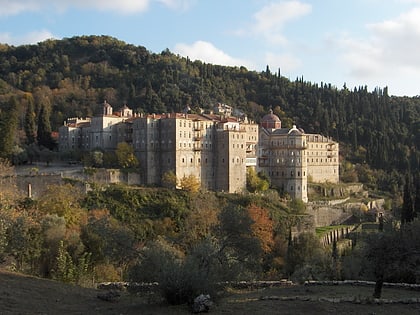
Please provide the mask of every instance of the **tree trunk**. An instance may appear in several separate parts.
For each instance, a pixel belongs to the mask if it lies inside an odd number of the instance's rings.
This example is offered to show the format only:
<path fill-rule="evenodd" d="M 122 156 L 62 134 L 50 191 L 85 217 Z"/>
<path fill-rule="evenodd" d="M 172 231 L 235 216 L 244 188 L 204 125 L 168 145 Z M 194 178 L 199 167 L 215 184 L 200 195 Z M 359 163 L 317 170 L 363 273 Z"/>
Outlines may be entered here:
<path fill-rule="evenodd" d="M 376 280 L 375 285 L 373 296 L 375 298 L 381 298 L 382 289 L 384 281 L 383 278 L 384 278 L 382 274 L 381 276 L 378 276 Z"/>

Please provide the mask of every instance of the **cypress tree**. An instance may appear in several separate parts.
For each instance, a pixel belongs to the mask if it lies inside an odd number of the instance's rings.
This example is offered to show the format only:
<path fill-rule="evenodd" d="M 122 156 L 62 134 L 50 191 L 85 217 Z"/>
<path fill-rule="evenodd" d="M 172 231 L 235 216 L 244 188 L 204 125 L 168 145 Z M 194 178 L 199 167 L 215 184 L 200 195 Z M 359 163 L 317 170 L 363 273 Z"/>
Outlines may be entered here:
<path fill-rule="evenodd" d="M 410 177 L 410 175 L 406 175 L 406 182 L 404 187 L 403 198 L 403 203 L 401 213 L 401 223 L 403 224 L 408 223 L 413 221 L 414 217 L 414 207 L 412 195 L 412 187 Z"/>
<path fill-rule="evenodd" d="M 24 129 L 25 131 L 27 144 L 31 144 L 36 142 L 36 116 L 34 106 L 34 102 L 32 96 L 27 96 L 27 99 L 28 103 L 26 112 L 25 116 Z"/>
<path fill-rule="evenodd" d="M 415 179 L 415 183 L 414 194 L 415 192 L 414 199 L 414 217 L 420 219 L 420 173 L 419 171 L 416 175 Z"/>
<path fill-rule="evenodd" d="M 0 112 L 0 135 L 1 133 L 0 142 L 0 155 L 1 157 L 10 159 L 12 157 L 14 146 L 16 142 L 16 137 L 18 125 L 18 114 L 17 116 L 18 108 L 18 104 L 16 98 L 12 96 L 6 106 Z"/>
<path fill-rule="evenodd" d="M 41 104 L 40 113 L 39 112 L 38 123 L 38 129 L 37 136 L 38 144 L 45 147 L 49 149 L 53 149 L 54 145 L 53 140 L 51 134 L 52 131 L 50 121 L 50 111 L 46 104 Z"/>

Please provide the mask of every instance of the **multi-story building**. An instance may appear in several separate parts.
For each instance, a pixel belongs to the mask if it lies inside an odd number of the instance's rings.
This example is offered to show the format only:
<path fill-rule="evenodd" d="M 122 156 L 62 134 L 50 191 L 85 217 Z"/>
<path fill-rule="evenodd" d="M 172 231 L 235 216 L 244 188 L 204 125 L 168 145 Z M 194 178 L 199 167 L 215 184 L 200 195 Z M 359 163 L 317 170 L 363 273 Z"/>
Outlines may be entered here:
<path fill-rule="evenodd" d="M 141 175 L 145 184 L 160 184 L 164 174 L 170 171 L 174 172 L 178 179 L 194 175 L 201 183 L 202 188 L 219 191 L 236 192 L 244 191 L 246 184 L 246 176 L 247 156 L 251 155 L 255 156 L 255 149 L 253 154 L 251 149 L 256 147 L 258 125 L 237 118 L 206 114 L 175 114 L 151 115 L 137 117 L 132 121 L 133 147 L 142 170 Z M 253 126 L 254 134 L 252 144 L 247 138 L 247 129 Z"/>
<path fill-rule="evenodd" d="M 126 135 L 121 133 L 126 129 L 122 123 L 132 118 L 133 115 L 132 110 L 125 106 L 118 113 L 113 113 L 112 106 L 105 101 L 103 105 L 103 114 L 101 115 L 90 118 L 83 119 L 77 118 L 69 118 L 59 129 L 59 150 L 62 151 L 81 150 L 86 151 L 95 149 L 114 150 L 119 142 L 128 141 Z"/>
<path fill-rule="evenodd" d="M 132 145 L 135 153 L 139 161 L 141 181 L 147 185 L 160 185 L 164 174 L 170 171 L 174 172 L 178 180 L 193 175 L 200 181 L 202 188 L 219 191 L 234 192 L 242 192 L 246 187 L 246 166 L 256 166 L 256 146 L 258 139 L 258 126 L 246 118 L 241 118 L 211 114 L 195 114 L 179 113 L 154 115 L 134 115 L 125 107 L 116 114 L 112 114 L 112 107 L 105 102 L 103 115 L 84 120 L 76 119 L 69 119 L 59 130 L 59 147 L 60 151 L 73 150 L 115 150 L 119 142 L 126 142 Z"/>
<path fill-rule="evenodd" d="M 269 176 L 272 185 L 286 191 L 293 197 L 307 201 L 307 184 L 308 178 L 316 182 L 329 181 L 338 183 L 338 144 L 330 139 L 316 134 L 306 134 L 301 128 L 282 128 L 280 119 L 272 113 L 264 116 L 259 126 L 245 117 L 240 118 L 222 114 L 196 114 L 180 113 L 144 115 L 134 115 L 126 105 L 118 113 L 113 113 L 111 105 L 104 102 L 103 115 L 85 119 L 69 119 L 59 130 L 59 151 L 78 150 L 87 151 L 96 149 L 115 150 L 119 142 L 127 142 L 132 146 L 139 161 L 141 182 L 146 185 L 161 185 L 164 174 L 172 171 L 178 180 L 193 175 L 199 180 L 203 189 L 231 192 L 240 192 L 246 189 L 246 167 L 253 167 Z"/>
<path fill-rule="evenodd" d="M 280 119 L 270 111 L 261 121 L 259 144 L 258 163 L 258 170 L 264 172 L 271 180 L 271 184 L 290 194 L 294 198 L 300 199 L 306 202 L 308 200 L 307 193 L 307 184 L 308 180 L 315 182 L 326 182 L 337 183 L 339 179 L 338 143 L 327 137 L 317 134 L 306 134 L 303 129 L 298 129 L 295 125 L 291 128 L 282 128 Z"/>

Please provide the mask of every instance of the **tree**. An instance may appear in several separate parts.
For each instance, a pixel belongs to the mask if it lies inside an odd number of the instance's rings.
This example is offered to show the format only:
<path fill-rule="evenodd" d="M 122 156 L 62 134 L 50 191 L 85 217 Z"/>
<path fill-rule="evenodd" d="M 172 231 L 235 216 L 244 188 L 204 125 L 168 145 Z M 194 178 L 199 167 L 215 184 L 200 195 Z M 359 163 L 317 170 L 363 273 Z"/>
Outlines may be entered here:
<path fill-rule="evenodd" d="M 406 177 L 406 181 L 404 187 L 403 198 L 403 202 L 401 212 L 401 223 L 404 224 L 410 222 L 412 222 L 415 216 L 414 202 L 413 197 L 413 192 L 412 187 L 411 178 L 408 174 Z"/>
<path fill-rule="evenodd" d="M 127 225 L 124 225 L 110 215 L 109 211 L 105 210 L 92 210 L 89 212 L 88 223 L 83 227 L 81 237 L 82 240 L 87 252 L 91 253 L 92 262 L 96 263 L 113 264 L 120 268 L 123 272 L 133 258 L 135 245 L 135 239 L 134 234 Z"/>
<path fill-rule="evenodd" d="M 420 221 L 413 222 L 408 222 L 401 226 L 400 230 L 395 229 L 387 230 L 381 233 L 369 234 L 365 240 L 364 257 L 365 259 L 364 264 L 368 267 L 363 269 L 373 274 L 375 285 L 373 297 L 377 298 L 381 298 L 383 284 L 385 281 L 410 282 L 416 282 L 417 270 L 420 259 Z"/>
<path fill-rule="evenodd" d="M 33 97 L 28 93 L 27 95 L 26 93 L 27 104 L 27 108 L 25 116 L 24 127 L 25 132 L 26 136 L 26 142 L 27 144 L 31 144 L 36 142 L 36 116 Z"/>
<path fill-rule="evenodd" d="M 251 168 L 247 168 L 247 172 L 246 177 L 247 187 L 248 191 L 253 192 L 251 193 L 266 191 L 269 187 L 269 183 L 268 178 L 264 176 L 256 173 L 255 169 Z"/>
<path fill-rule="evenodd" d="M 35 269 L 36 263 L 41 255 L 42 241 L 41 235 L 42 235 L 40 226 L 38 222 L 34 221 L 25 213 L 17 214 L 9 226 L 7 233 L 7 252 L 15 258 L 16 262 L 16 268 L 20 271 L 25 271 L 28 265 L 33 273 Z"/>
<path fill-rule="evenodd" d="M 125 142 L 119 142 L 117 146 L 116 153 L 118 164 L 121 168 L 133 168 L 137 167 L 139 163 L 134 153 L 134 150 L 132 146 Z"/>
<path fill-rule="evenodd" d="M 255 204 L 251 204 L 247 209 L 250 217 L 253 221 L 251 225 L 252 235 L 256 237 L 260 240 L 262 250 L 266 253 L 271 252 L 274 244 L 274 240 L 273 235 L 274 237 L 273 221 L 269 215 L 268 210 L 257 206 Z"/>
<path fill-rule="evenodd" d="M 47 188 L 43 195 L 38 199 L 38 208 L 46 214 L 55 214 L 65 219 L 67 227 L 77 228 L 85 219 L 86 215 L 86 211 L 81 207 L 80 203 L 83 196 L 79 188 L 70 184 L 63 185 L 53 185 L 47 186 Z"/>
<path fill-rule="evenodd" d="M 14 167 L 11 165 L 10 161 L 6 159 L 0 158 L 0 208 L 6 209 L 13 206 L 16 200 L 18 199 L 19 195 L 16 182 L 15 171 Z"/>
<path fill-rule="evenodd" d="M 191 192 L 198 192 L 200 188 L 201 184 L 197 177 L 193 175 L 188 175 L 190 176 L 185 176 L 181 179 L 180 183 L 181 189 Z"/>
<path fill-rule="evenodd" d="M 219 215 L 219 219 L 220 223 L 217 229 L 217 234 L 219 250 L 219 259 L 224 268 L 227 272 L 227 276 L 232 280 L 236 277 L 241 276 L 246 277 L 246 275 L 255 274 L 260 272 L 261 255 L 262 253 L 261 243 L 258 238 L 253 235 L 252 228 L 253 221 L 249 215 L 248 211 L 240 206 L 230 204 L 223 208 Z"/>
<path fill-rule="evenodd" d="M 177 179 L 176 175 L 174 171 L 170 170 L 170 171 L 165 172 L 162 177 L 162 185 L 165 187 L 171 188 L 175 188 L 177 185 Z"/>
<path fill-rule="evenodd" d="M 52 130 L 50 122 L 50 115 L 51 115 L 49 106 L 45 103 L 40 105 L 40 110 L 38 118 L 37 140 L 39 146 L 43 146 L 51 150 L 55 147 L 55 144 L 52 138 Z"/>
<path fill-rule="evenodd" d="M 299 281 L 306 280 L 323 280 L 330 277 L 331 273 L 328 266 L 326 253 L 315 234 L 307 232 L 300 234 L 290 242 L 287 255 L 287 273 L 295 279 Z"/>
<path fill-rule="evenodd" d="M 11 159 L 17 139 L 16 137 L 17 133 L 18 123 L 18 105 L 17 101 L 15 97 L 10 97 L 9 101 L 6 106 L 5 105 L 1 111 L 0 109 L 0 135 L 1 133 L 0 142 L 0 157 Z"/>

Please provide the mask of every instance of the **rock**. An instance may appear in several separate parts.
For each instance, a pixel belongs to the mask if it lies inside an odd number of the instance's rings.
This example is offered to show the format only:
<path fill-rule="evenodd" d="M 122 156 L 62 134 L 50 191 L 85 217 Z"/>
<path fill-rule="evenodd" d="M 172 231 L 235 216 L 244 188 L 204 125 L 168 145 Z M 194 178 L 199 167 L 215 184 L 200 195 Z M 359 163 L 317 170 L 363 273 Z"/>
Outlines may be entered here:
<path fill-rule="evenodd" d="M 208 312 L 213 303 L 211 300 L 210 295 L 207 294 L 207 295 L 202 294 L 200 295 L 194 299 L 194 302 L 192 306 L 192 311 L 193 313 L 197 313 Z"/>

